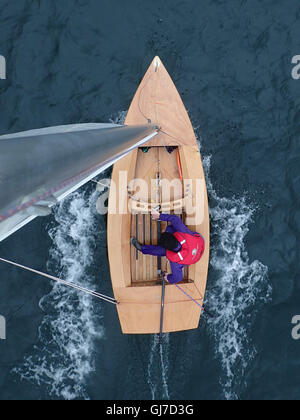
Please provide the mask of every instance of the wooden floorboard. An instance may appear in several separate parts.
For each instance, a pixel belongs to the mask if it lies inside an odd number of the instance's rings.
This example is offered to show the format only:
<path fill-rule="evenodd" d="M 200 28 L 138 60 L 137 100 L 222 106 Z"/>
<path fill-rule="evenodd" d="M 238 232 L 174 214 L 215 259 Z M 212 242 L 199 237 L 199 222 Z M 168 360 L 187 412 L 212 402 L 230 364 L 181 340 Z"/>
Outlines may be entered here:
<path fill-rule="evenodd" d="M 170 153 L 168 153 L 165 147 L 152 147 L 147 153 L 143 153 L 141 149 L 138 152 L 137 165 L 135 175 L 135 179 L 142 179 L 148 183 L 148 196 L 139 190 L 139 186 L 134 186 L 133 195 L 138 194 L 138 198 L 143 202 L 151 203 L 157 197 L 155 183 L 156 177 L 159 170 L 162 177 L 162 186 L 165 179 L 171 182 L 173 178 L 179 178 L 179 171 L 177 161 L 177 149 Z M 158 258 L 150 256 L 146 256 L 140 253 L 138 255 L 138 259 L 136 259 L 136 251 L 133 247 L 131 251 L 132 270 L 132 284 L 151 282 L 158 279 Z M 132 223 L 131 232 L 132 236 L 136 237 L 136 218 L 138 218 L 138 233 L 137 237 L 140 243 L 148 245 L 152 244 L 157 246 L 158 240 L 158 227 L 157 222 L 153 221 L 149 213 L 147 214 L 132 215 Z M 171 201 L 181 198 L 175 190 L 171 190 L 171 196 L 166 196 L 166 200 Z M 166 258 L 162 258 L 162 270 L 170 273 L 170 266 Z M 161 232 L 165 231 L 167 227 L 167 222 L 161 222 Z M 160 190 L 160 195 L 163 193 Z"/>

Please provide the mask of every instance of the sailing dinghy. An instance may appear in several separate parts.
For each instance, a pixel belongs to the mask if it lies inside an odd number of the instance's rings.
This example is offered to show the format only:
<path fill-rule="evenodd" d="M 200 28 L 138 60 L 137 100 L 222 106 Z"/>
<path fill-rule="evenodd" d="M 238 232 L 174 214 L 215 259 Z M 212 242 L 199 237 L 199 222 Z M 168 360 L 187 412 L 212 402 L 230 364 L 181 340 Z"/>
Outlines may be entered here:
<path fill-rule="evenodd" d="M 0 261 L 25 269 L 117 305 L 122 331 L 129 334 L 159 333 L 193 329 L 198 327 L 205 294 L 209 260 L 209 214 L 206 187 L 201 158 L 194 132 L 186 110 L 174 85 L 160 59 L 155 57 L 133 100 L 124 125 L 106 124 L 82 124 L 53 127 L 0 136 L 0 243 L 37 217 L 50 215 L 52 207 L 115 163 L 111 184 L 116 187 L 110 190 L 108 225 L 108 248 L 111 276 L 115 299 L 1 258 Z M 144 244 L 156 244 L 160 234 L 166 227 L 161 223 L 152 222 L 150 215 L 153 208 L 159 208 L 163 213 L 178 213 L 190 229 L 201 233 L 206 243 L 205 253 L 200 262 L 186 269 L 183 282 L 178 286 L 159 284 L 162 271 L 170 271 L 167 261 L 137 254 L 130 244 L 130 236 L 136 236 Z M 165 181 L 172 182 L 177 179 L 177 186 L 168 196 L 163 187 Z M 147 188 L 140 189 L 139 180 L 143 180 Z M 197 199 L 200 189 L 200 205 Z M 113 194 L 118 190 L 120 195 Z"/>
<path fill-rule="evenodd" d="M 160 59 L 156 56 L 138 89 L 131 105 L 125 122 L 128 126 L 148 123 L 160 128 L 158 134 L 147 143 L 147 148 L 136 149 L 114 165 L 112 179 L 117 190 L 121 188 L 126 174 L 128 193 L 118 197 L 116 202 L 114 191 L 110 191 L 110 207 L 108 217 L 108 249 L 112 282 L 115 298 L 119 303 L 117 307 L 123 334 L 148 334 L 173 332 L 198 328 L 205 294 L 209 262 L 209 210 L 205 178 L 199 149 L 193 128 L 186 110 L 175 86 Z M 171 272 L 166 258 L 160 259 L 138 253 L 130 243 L 130 237 L 137 237 L 140 242 L 147 245 L 156 244 L 160 234 L 167 227 L 162 223 L 154 222 L 151 218 L 151 210 L 158 207 L 165 213 L 177 213 L 192 231 L 199 232 L 205 240 L 206 246 L 205 253 L 198 264 L 187 267 L 184 274 L 184 281 L 177 286 L 168 284 L 163 289 L 163 302 L 162 299 L 161 272 Z M 175 181 L 181 182 L 181 187 L 164 195 L 163 183 L 167 184 Z M 149 186 L 141 191 L 140 180 L 146 182 Z M 187 214 L 186 203 L 192 208 Z M 195 199 L 200 193 L 200 203 Z M 131 212 L 119 211 L 129 208 Z"/>

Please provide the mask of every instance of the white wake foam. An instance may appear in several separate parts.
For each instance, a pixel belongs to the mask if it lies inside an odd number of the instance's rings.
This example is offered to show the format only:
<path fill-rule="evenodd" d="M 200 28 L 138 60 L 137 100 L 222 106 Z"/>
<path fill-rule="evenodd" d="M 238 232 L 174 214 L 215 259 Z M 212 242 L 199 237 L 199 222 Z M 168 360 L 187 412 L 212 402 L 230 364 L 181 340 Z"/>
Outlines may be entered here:
<path fill-rule="evenodd" d="M 217 317 L 209 321 L 210 329 L 215 339 L 217 356 L 221 360 L 223 372 L 221 382 L 226 399 L 239 399 L 239 388 L 243 382 L 243 377 L 246 369 L 255 354 L 255 349 L 249 338 L 252 323 L 260 307 L 260 303 L 265 303 L 269 300 L 272 290 L 268 283 L 268 269 L 259 261 L 250 262 L 245 246 L 245 239 L 250 227 L 255 209 L 246 203 L 246 198 L 220 198 L 214 189 L 210 179 L 210 157 L 206 157 L 204 163 L 208 185 L 208 191 L 210 198 L 210 208 L 212 227 L 211 269 L 216 279 L 206 297 L 209 308 Z"/>
<path fill-rule="evenodd" d="M 154 335 L 151 339 L 151 347 L 149 355 L 147 378 L 148 384 L 151 390 L 152 400 L 170 400 L 170 396 L 168 384 L 168 379 L 169 365 L 168 358 L 170 343 L 170 334 L 164 334 L 163 339 L 163 343 L 161 346 L 160 344 L 158 335 Z M 160 377 L 154 377 L 154 372 L 160 372 Z M 157 363 L 161 367 L 157 371 Z"/>
<path fill-rule="evenodd" d="M 86 379 L 94 369 L 93 349 L 95 339 L 102 336 L 100 304 L 95 305 L 92 297 L 55 284 L 51 292 L 41 300 L 40 307 L 47 313 L 39 330 L 39 340 L 31 356 L 27 358 L 22 366 L 15 370 L 22 378 L 47 387 L 47 392 L 53 397 L 67 399 L 88 398 L 85 389 Z M 70 196 L 55 209 L 55 216 L 56 226 L 50 229 L 49 234 L 53 242 L 50 254 L 49 267 L 54 267 L 55 274 L 64 279 L 81 285 L 85 287 L 95 289 L 95 278 L 88 272 L 93 263 L 93 249 L 95 234 L 100 232 L 95 232 L 96 202 L 98 193 L 89 194 L 76 192 Z"/>

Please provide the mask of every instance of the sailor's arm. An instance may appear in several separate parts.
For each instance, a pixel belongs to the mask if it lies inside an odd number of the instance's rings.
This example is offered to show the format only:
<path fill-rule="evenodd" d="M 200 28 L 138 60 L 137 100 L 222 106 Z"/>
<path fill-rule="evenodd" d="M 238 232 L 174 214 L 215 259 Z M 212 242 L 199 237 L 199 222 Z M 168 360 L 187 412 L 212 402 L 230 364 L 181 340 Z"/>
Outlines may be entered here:
<path fill-rule="evenodd" d="M 168 282 L 172 284 L 176 284 L 182 281 L 183 279 L 183 275 L 182 268 L 179 264 L 171 262 L 171 264 L 172 274 L 168 275 L 167 278 Z"/>
<path fill-rule="evenodd" d="M 153 220 L 166 222 L 171 223 L 175 230 L 176 231 L 184 233 L 190 233 L 189 229 L 186 226 L 179 217 L 175 215 L 165 214 L 160 214 L 158 211 L 154 210 L 152 212 L 152 216 Z"/>
<path fill-rule="evenodd" d="M 175 231 L 185 233 L 190 233 L 189 229 L 187 227 L 178 216 L 174 215 L 166 214 L 160 214 L 159 220 L 165 222 L 171 223 L 175 230 Z"/>

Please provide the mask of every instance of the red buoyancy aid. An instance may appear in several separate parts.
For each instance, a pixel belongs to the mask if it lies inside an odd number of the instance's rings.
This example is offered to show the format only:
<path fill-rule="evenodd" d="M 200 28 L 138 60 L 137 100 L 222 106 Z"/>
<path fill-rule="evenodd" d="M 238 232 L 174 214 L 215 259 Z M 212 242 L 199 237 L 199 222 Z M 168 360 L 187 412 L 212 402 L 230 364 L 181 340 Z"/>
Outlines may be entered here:
<path fill-rule="evenodd" d="M 184 265 L 189 265 L 196 264 L 202 258 L 205 248 L 205 242 L 202 236 L 198 234 L 192 235 L 185 233 L 176 232 L 174 235 L 178 241 L 182 246 L 181 252 L 175 252 L 167 250 L 166 255 L 168 259 L 172 262 L 178 263 Z"/>

